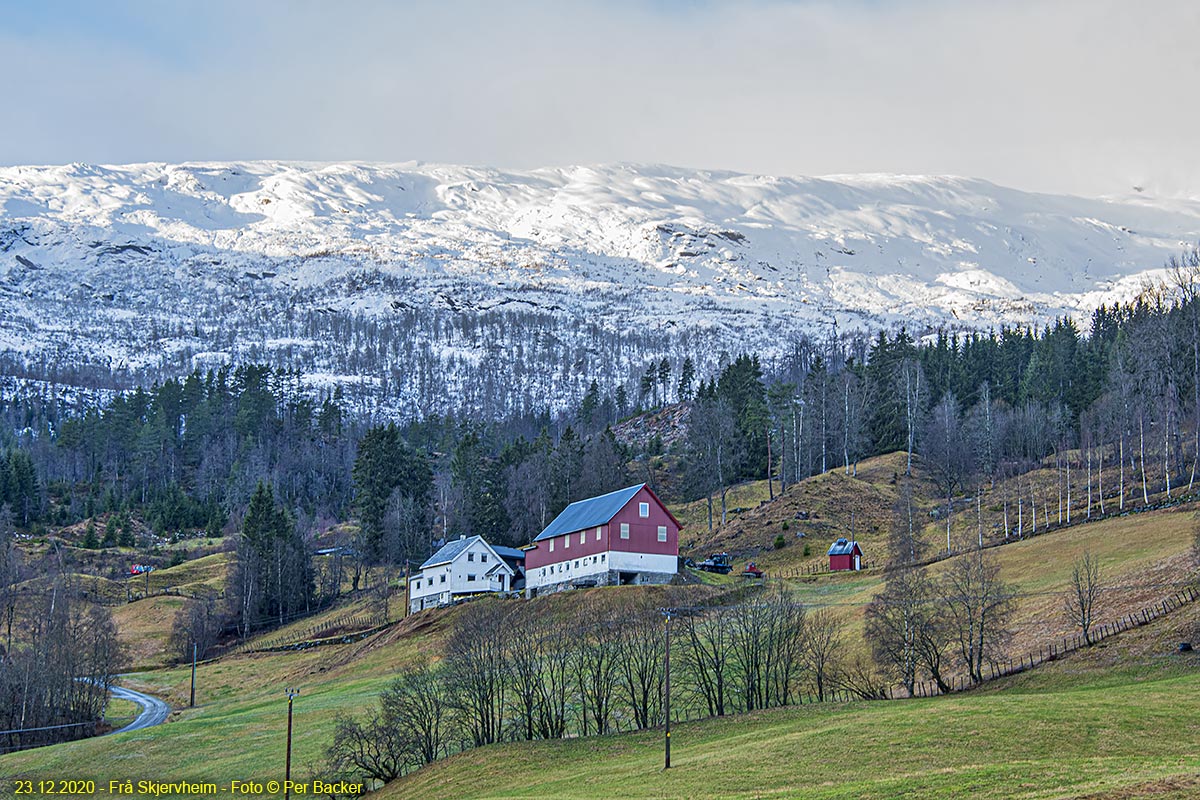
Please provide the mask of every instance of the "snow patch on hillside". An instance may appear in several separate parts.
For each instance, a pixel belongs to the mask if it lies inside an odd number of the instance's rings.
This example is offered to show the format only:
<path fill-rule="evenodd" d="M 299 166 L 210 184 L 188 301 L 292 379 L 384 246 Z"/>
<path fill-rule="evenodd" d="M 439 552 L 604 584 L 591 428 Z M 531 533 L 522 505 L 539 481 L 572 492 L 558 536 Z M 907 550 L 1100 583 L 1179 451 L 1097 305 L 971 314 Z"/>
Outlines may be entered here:
<path fill-rule="evenodd" d="M 402 315 L 444 313 L 457 320 L 500 314 L 541 314 L 573 324 L 585 320 L 617 335 L 645 331 L 692 331 L 732 350 L 771 346 L 787 333 L 835 322 L 841 329 L 903 323 L 919 328 L 948 324 L 963 327 L 1039 322 L 1063 314 L 1083 319 L 1100 303 L 1129 299 L 1160 272 L 1165 259 L 1200 240 L 1200 202 L 1134 196 L 1096 199 L 1028 193 L 965 177 L 866 175 L 789 178 L 625 164 L 514 171 L 413 163 L 392 165 L 253 162 L 0 168 L 0 353 L 50 364 L 108 360 L 115 368 L 183 369 L 219 355 L 279 359 L 325 348 L 311 320 L 362 315 L 388 322 Z M 460 340 L 430 331 L 429 352 L 475 364 L 497 357 L 466 322 Z M 313 375 L 348 375 L 404 363 L 405 353 L 372 354 L 360 367 L 333 362 L 310 368 Z M 341 342 L 342 354 L 367 347 Z"/>

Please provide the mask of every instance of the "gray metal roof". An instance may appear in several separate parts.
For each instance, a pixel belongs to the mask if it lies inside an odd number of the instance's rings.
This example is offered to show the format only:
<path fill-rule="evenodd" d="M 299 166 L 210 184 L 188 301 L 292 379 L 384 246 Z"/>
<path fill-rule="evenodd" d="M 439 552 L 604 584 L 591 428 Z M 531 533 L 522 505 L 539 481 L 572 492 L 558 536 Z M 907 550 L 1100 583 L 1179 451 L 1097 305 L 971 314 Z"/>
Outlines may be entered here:
<path fill-rule="evenodd" d="M 524 551 L 514 548 L 496 545 L 490 547 L 502 558 L 524 561 L 526 556 Z"/>
<path fill-rule="evenodd" d="M 851 555 L 854 549 L 857 545 L 856 541 L 839 538 L 830 548 L 828 552 L 829 556 L 838 555 Z"/>
<path fill-rule="evenodd" d="M 446 544 L 437 551 L 421 565 L 420 570 L 432 566 L 451 562 L 471 544 L 476 541 L 480 541 L 486 545 L 502 559 L 512 559 L 524 561 L 525 553 L 518 549 L 502 546 L 490 545 L 479 536 L 475 536 L 464 539 L 456 539 Z"/>
<path fill-rule="evenodd" d="M 535 542 L 596 526 L 607 524 L 645 485 L 644 483 L 570 504 L 534 539 Z"/>
<path fill-rule="evenodd" d="M 480 536 L 476 536 L 463 539 L 456 539 L 444 545 L 427 560 L 421 565 L 421 569 L 434 565 L 451 562 L 472 543 L 478 540 L 482 540 Z"/>

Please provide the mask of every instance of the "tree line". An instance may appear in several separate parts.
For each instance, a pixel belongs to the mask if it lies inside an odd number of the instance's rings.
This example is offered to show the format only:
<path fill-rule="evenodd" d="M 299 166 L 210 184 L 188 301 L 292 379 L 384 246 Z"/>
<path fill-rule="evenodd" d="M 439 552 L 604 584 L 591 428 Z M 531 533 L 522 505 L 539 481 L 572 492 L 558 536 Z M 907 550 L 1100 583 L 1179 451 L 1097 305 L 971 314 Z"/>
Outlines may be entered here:
<path fill-rule="evenodd" d="M 459 610 L 440 663 L 406 671 L 380 695 L 377 706 L 364 717 L 340 716 L 327 754 L 331 774 L 382 783 L 459 750 L 500 742 L 590 735 L 662 725 L 664 718 L 666 627 L 671 626 L 673 715 L 688 707 L 692 713 L 717 715 L 830 699 L 834 690 L 843 690 L 844 629 L 827 610 L 810 611 L 778 591 L 724 605 L 691 607 L 692 593 L 677 591 L 660 597 L 593 594 L 570 606 L 550 601 L 515 602 L 484 598 Z"/>
<path fill-rule="evenodd" d="M 60 570 L 27 583 L 31 576 L 13 543 L 16 532 L 14 516 L 7 505 L 0 508 L 0 732 L 0 752 L 94 735 L 107 703 L 107 693 L 122 665 L 122 655 L 114 624 L 107 609 L 90 601 L 74 576 Z"/>

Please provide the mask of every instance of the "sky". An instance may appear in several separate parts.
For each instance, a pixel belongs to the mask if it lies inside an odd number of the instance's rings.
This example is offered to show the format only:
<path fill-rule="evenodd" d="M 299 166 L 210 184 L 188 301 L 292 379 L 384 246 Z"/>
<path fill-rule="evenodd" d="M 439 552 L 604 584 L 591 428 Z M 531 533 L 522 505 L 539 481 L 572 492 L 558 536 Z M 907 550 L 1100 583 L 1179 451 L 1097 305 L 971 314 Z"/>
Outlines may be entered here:
<path fill-rule="evenodd" d="M 519 168 L 620 161 L 786 175 L 878 172 L 968 175 L 1028 190 L 1092 195 L 1128 193 L 1134 185 L 1156 194 L 1200 197 L 1200 4 L 1194 0 L 729 0 L 432 0 L 425 2 L 263 0 L 148 1 L 0 0 L 0 71 L 6 91 L 0 165 L 266 159 L 320 161 L 439 162 Z"/>

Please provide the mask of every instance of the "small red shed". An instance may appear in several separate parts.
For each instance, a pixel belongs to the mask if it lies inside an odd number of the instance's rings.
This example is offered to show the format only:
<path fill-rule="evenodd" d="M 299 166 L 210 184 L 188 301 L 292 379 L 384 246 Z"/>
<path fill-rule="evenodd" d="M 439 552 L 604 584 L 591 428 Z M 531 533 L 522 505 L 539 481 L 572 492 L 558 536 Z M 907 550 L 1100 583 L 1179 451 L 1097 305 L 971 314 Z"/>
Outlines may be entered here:
<path fill-rule="evenodd" d="M 840 537 L 830 548 L 828 552 L 830 571 L 853 570 L 861 570 L 862 552 L 857 542 Z"/>

